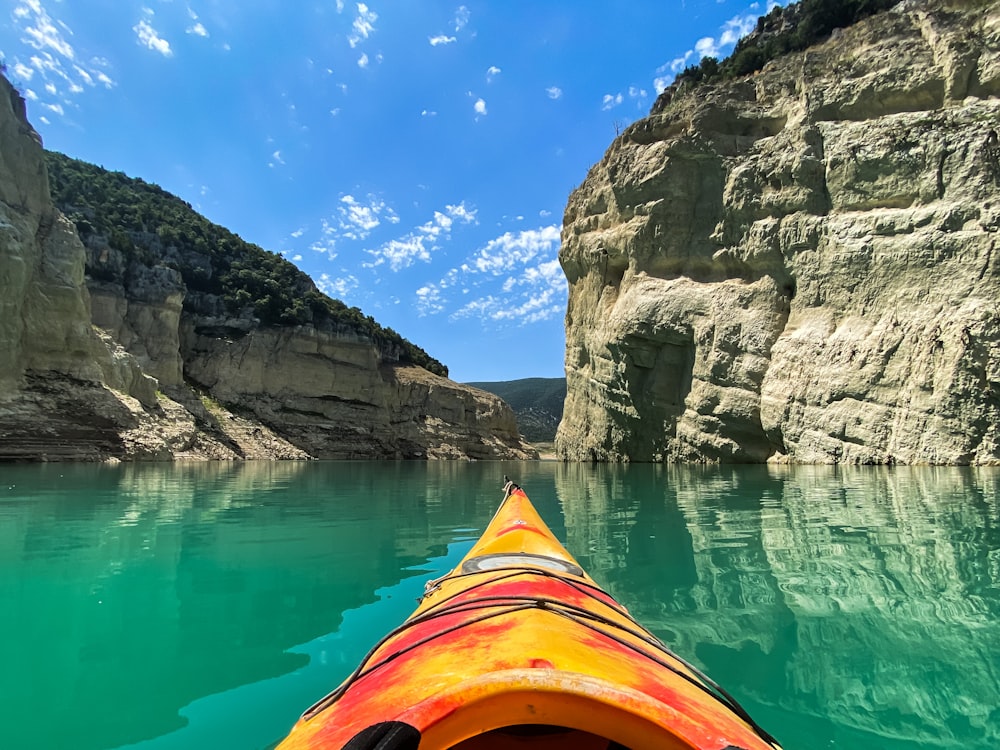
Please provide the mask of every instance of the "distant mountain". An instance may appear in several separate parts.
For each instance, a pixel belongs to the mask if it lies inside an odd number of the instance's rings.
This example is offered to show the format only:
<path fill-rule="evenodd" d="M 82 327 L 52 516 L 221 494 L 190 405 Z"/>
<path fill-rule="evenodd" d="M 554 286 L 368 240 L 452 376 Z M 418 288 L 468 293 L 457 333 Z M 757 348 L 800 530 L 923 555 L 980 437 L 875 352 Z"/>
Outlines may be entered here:
<path fill-rule="evenodd" d="M 473 382 L 467 384 L 499 396 L 510 405 L 516 416 L 521 433 L 528 442 L 549 442 L 554 441 L 557 428 L 562 417 L 564 403 L 566 395 L 566 378 L 529 378 L 510 381 L 486 382 Z"/>

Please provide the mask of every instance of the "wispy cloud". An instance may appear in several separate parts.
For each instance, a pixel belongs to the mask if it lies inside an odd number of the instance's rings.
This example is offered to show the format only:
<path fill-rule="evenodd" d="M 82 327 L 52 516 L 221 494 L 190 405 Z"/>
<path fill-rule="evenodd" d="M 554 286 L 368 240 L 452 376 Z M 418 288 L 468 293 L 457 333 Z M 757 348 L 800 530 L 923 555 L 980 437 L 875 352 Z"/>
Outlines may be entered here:
<path fill-rule="evenodd" d="M 365 40 L 375 31 L 374 24 L 378 17 L 377 13 L 369 9 L 367 5 L 363 3 L 356 3 L 357 15 L 352 25 L 352 31 L 348 38 L 348 42 L 352 48 L 356 47 L 361 41 Z"/>
<path fill-rule="evenodd" d="M 468 208 L 463 202 L 457 205 L 446 205 L 445 211 L 434 211 L 432 218 L 404 236 L 388 241 L 376 249 L 367 251 L 374 259 L 364 266 L 371 268 L 386 265 L 393 271 L 398 271 L 408 267 L 419 261 L 426 262 L 430 261 L 432 253 L 440 248 L 440 244 L 450 236 L 452 226 L 456 221 L 467 224 L 476 222 L 476 210 Z"/>
<path fill-rule="evenodd" d="M 166 57 L 171 57 L 173 54 L 169 42 L 164 38 L 155 30 L 150 22 L 155 12 L 148 8 L 143 8 L 143 13 L 146 17 L 140 20 L 133 28 L 137 36 L 138 43 L 153 51 L 158 52 Z"/>
<path fill-rule="evenodd" d="M 74 32 L 63 22 L 50 16 L 40 0 L 24 0 L 16 5 L 12 13 L 13 26 L 20 31 L 20 41 L 28 51 L 22 56 L 7 50 L 9 71 L 24 88 L 26 97 L 43 105 L 49 113 L 64 115 L 66 105 L 73 106 L 70 98 L 98 85 L 111 89 L 115 84 L 106 71 L 110 66 L 103 58 L 85 59 L 79 56 L 69 40 Z M 32 83 L 37 85 L 37 90 L 27 85 Z"/>
<path fill-rule="evenodd" d="M 601 109 L 605 111 L 609 110 L 621 104 L 624 100 L 623 96 L 620 92 L 616 94 L 605 94 L 602 99 L 602 104 Z"/>
<path fill-rule="evenodd" d="M 331 259 L 336 257 L 338 245 L 343 241 L 362 241 L 368 238 L 373 231 L 384 223 L 393 224 L 399 223 L 399 218 L 395 211 L 382 199 L 371 194 L 361 199 L 349 194 L 340 196 L 339 204 L 333 215 L 321 221 L 321 237 L 309 246 L 314 251 L 324 253 Z"/>
<path fill-rule="evenodd" d="M 375 228 L 381 225 L 383 221 L 393 224 L 399 223 L 400 219 L 394 210 L 383 200 L 371 195 L 367 196 L 366 202 L 362 202 L 348 193 L 340 198 L 341 205 L 338 209 L 339 227 L 343 238 L 355 240 L 365 240 Z"/>
<path fill-rule="evenodd" d="M 194 23 L 186 29 L 186 33 L 202 37 L 208 37 L 209 34 L 205 26 L 200 21 L 198 15 L 189 5 L 187 9 L 189 19 Z"/>
<path fill-rule="evenodd" d="M 445 45 L 456 42 L 457 38 L 453 36 L 449 36 L 443 34 L 429 37 L 430 46 Z"/>
<path fill-rule="evenodd" d="M 478 116 L 486 116 L 488 112 L 485 100 L 479 97 L 473 105 L 474 110 Z"/>
<path fill-rule="evenodd" d="M 461 31 L 468 23 L 470 19 L 470 11 L 466 6 L 462 5 L 457 8 L 454 23 L 455 32 Z"/>
<path fill-rule="evenodd" d="M 359 286 L 359 281 L 352 273 L 341 277 L 335 278 L 326 273 L 322 273 L 317 281 L 317 287 L 325 294 L 332 298 L 344 300 Z"/>
<path fill-rule="evenodd" d="M 557 259 L 559 244 L 559 226 L 549 226 L 514 233 L 508 232 L 492 240 L 469 257 L 459 266 L 450 270 L 440 281 L 422 286 L 415 292 L 418 312 L 422 315 L 444 314 L 450 307 L 451 295 L 456 294 L 461 303 L 450 315 L 454 318 L 479 317 L 487 321 L 526 324 L 551 319 L 564 313 L 568 287 Z"/>
<path fill-rule="evenodd" d="M 552 86 L 546 89 L 546 93 L 550 99 L 556 100 L 562 97 L 563 93 L 562 89 L 556 86 Z"/>
<path fill-rule="evenodd" d="M 658 68 L 653 82 L 655 91 L 660 94 L 684 68 L 706 57 L 723 58 L 741 38 L 751 32 L 755 27 L 758 16 L 757 11 L 735 16 L 724 23 L 718 37 L 701 37 L 692 48 Z M 766 4 L 769 12 L 777 4 L 770 1 Z"/>
<path fill-rule="evenodd" d="M 415 293 L 417 299 L 416 304 L 419 315 L 436 314 L 446 311 L 441 289 L 436 284 L 429 284 L 417 289 Z"/>
<path fill-rule="evenodd" d="M 496 66 L 490 66 L 487 70 L 486 75 L 486 79 L 487 83 L 491 83 L 493 79 L 502 72 L 500 68 Z"/>
<path fill-rule="evenodd" d="M 495 276 L 503 274 L 534 259 L 541 253 L 551 248 L 559 239 L 559 228 L 552 225 L 538 230 L 527 230 L 516 233 L 508 232 L 490 242 L 473 256 L 471 263 L 479 273 L 489 273 Z"/>
<path fill-rule="evenodd" d="M 69 59 L 74 59 L 74 52 L 71 46 L 64 38 L 44 8 L 38 0 L 29 0 L 23 4 L 16 7 L 13 14 L 16 19 L 24 20 L 28 22 L 24 29 L 28 43 L 37 50 L 50 50 L 59 56 Z"/>

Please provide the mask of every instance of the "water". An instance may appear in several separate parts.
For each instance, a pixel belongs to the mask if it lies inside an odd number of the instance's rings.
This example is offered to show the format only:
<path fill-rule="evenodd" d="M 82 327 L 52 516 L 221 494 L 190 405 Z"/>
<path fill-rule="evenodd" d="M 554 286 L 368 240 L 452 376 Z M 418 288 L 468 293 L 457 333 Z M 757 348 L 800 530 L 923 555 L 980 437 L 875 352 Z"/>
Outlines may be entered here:
<path fill-rule="evenodd" d="M 122 747 L 146 750 L 268 748 L 285 734 L 301 710 L 338 683 L 380 635 L 411 612 L 424 581 L 451 568 L 477 537 L 499 500 L 504 472 L 519 480 L 551 527 L 587 569 L 648 627 L 731 691 L 789 749 L 997 748 L 1000 734 L 1000 471 L 961 469 L 732 468 L 565 465 L 557 463 L 337 463 L 315 462 L 121 466 L 0 466 L 0 748 L 101 750 Z"/>

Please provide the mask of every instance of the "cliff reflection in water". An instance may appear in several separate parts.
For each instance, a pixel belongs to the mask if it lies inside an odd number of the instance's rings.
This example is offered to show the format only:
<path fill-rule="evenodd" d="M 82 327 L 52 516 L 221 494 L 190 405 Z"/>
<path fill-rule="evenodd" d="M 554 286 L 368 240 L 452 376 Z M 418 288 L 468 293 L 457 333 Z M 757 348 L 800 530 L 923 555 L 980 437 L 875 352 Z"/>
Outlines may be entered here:
<path fill-rule="evenodd" d="M 587 568 L 647 626 L 742 699 L 786 747 L 928 747 L 1000 747 L 1000 493 L 1000 475 L 990 470 L 829 468 L 567 467 L 556 473 L 556 487 L 565 512 L 568 544 Z"/>
<path fill-rule="evenodd" d="M 199 699 L 288 674 L 310 661 L 292 648 L 339 628 L 345 612 L 377 602 L 379 588 L 418 575 L 431 554 L 442 554 L 454 533 L 476 509 L 442 501 L 442 486 L 450 480 L 447 466 L 429 480 L 427 467 L 415 465 L 286 462 L 219 462 L 166 465 L 90 465 L 4 466 L 0 508 L 0 641 L 3 655 L 0 666 L 0 748 L 104 750 L 185 729 L 184 709 Z M 294 693 L 269 695 L 266 715 L 274 714 L 256 746 L 262 747 L 285 731 L 301 710 L 330 686 L 294 683 Z M 234 748 L 233 732 L 253 722 L 238 708 L 218 720 Z M 492 492 L 478 497 L 485 517 L 499 494 L 497 481 Z M 59 721 L 24 721 L 40 711 L 56 712 Z M 352 667 L 359 655 L 346 656 Z"/>

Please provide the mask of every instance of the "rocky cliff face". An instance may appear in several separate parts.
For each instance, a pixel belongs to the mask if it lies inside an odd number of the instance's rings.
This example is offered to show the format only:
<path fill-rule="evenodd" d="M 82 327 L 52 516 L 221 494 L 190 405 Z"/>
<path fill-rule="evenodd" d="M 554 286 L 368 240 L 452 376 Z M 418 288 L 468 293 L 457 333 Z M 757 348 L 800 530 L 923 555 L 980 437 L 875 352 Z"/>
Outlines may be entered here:
<path fill-rule="evenodd" d="M 108 247 L 84 247 L 73 225 L 52 205 L 40 138 L 26 120 L 24 102 L 4 78 L 0 81 L 0 460 L 235 458 L 527 458 L 537 455 L 520 440 L 514 414 L 498 397 L 386 358 L 384 347 L 361 335 L 304 326 L 261 327 L 254 318 L 226 316 L 219 301 L 208 298 L 187 309 L 183 303 L 189 293 L 177 271 L 158 262 L 131 267 L 127 273 L 86 278 L 85 269 L 112 266 L 123 259 Z"/>
<path fill-rule="evenodd" d="M 570 284 L 566 359 L 568 395 L 556 449 L 566 459 L 660 461 L 908 463 L 999 463 L 1000 459 L 1000 147 L 1000 7 L 994 2 L 902 2 L 894 9 L 836 33 L 826 43 L 772 62 L 755 76 L 701 88 L 657 103 L 651 115 L 626 129 L 568 200 L 560 259 Z"/>

